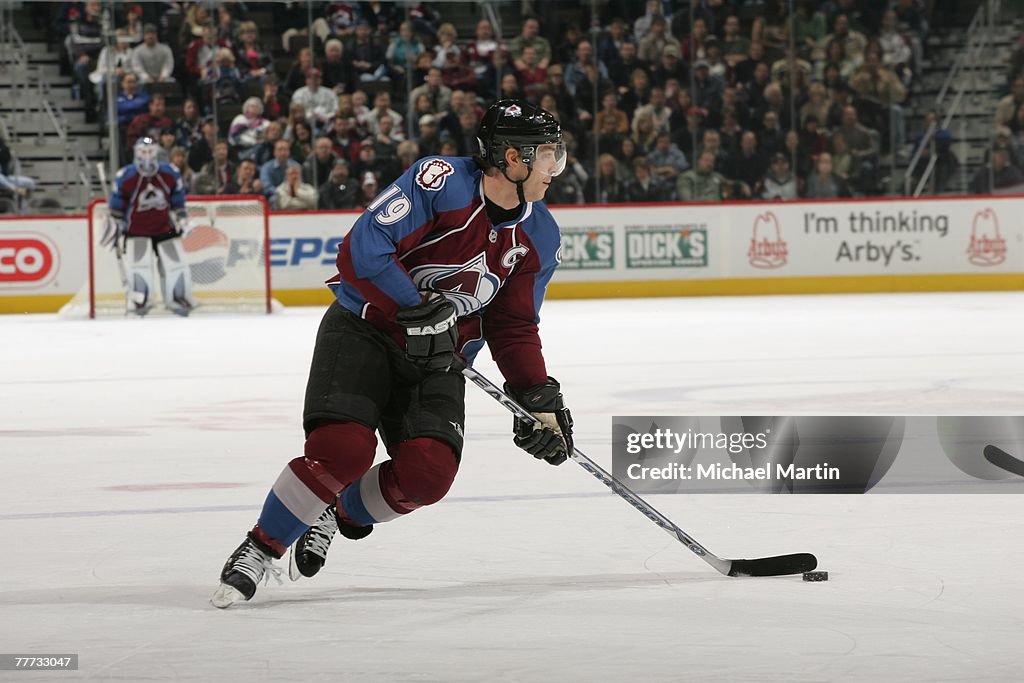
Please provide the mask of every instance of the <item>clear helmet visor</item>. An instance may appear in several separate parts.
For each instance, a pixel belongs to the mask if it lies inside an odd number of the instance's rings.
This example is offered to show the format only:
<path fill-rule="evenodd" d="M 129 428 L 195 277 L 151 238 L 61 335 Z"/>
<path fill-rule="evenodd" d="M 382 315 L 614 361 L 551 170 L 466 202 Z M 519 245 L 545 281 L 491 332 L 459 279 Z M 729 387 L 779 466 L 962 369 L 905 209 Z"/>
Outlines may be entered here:
<path fill-rule="evenodd" d="M 560 174 L 564 171 L 566 164 L 566 149 L 564 143 L 560 142 L 539 145 L 536 149 L 535 156 L 532 165 L 533 170 L 548 176 L 556 176 Z"/>

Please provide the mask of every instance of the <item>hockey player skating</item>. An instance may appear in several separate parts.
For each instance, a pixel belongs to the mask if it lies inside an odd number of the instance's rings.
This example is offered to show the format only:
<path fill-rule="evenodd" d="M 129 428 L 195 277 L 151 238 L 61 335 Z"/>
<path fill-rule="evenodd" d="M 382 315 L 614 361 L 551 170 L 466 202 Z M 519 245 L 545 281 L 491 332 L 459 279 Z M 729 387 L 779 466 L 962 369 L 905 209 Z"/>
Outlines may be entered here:
<path fill-rule="evenodd" d="M 256 525 L 225 563 L 212 603 L 220 609 L 251 598 L 273 563 L 294 543 L 295 571 L 311 577 L 323 564 L 335 530 L 352 539 L 367 537 L 375 524 L 392 520 L 442 499 L 454 480 L 463 448 L 465 381 L 457 365 L 472 361 L 485 342 L 506 381 L 506 390 L 541 421 L 537 427 L 518 421 L 514 426 L 515 445 L 552 464 L 560 464 L 572 450 L 572 421 L 556 380 L 548 377 L 538 332 L 538 313 L 548 283 L 556 267 L 561 234 L 542 200 L 552 178 L 563 171 L 566 157 L 558 122 L 547 112 L 522 101 L 502 99 L 488 110 L 479 127 L 480 155 L 474 158 L 427 157 L 416 163 L 367 207 L 339 248 L 338 274 L 328 283 L 338 299 L 327 310 L 317 334 L 304 406 L 305 454 L 288 463 L 269 492 Z M 372 467 L 378 431 L 390 458 Z"/>
<path fill-rule="evenodd" d="M 184 187 L 179 172 L 171 164 L 158 161 L 159 147 L 151 138 L 142 137 L 134 145 L 134 162 L 118 171 L 108 205 L 108 222 L 100 244 L 119 250 L 118 258 L 123 260 L 128 312 L 142 316 L 149 312 L 154 303 L 153 264 L 155 254 L 164 304 L 172 312 L 186 317 L 196 305 L 192 292 L 191 274 L 184 253 L 181 237 L 188 229 Z"/>

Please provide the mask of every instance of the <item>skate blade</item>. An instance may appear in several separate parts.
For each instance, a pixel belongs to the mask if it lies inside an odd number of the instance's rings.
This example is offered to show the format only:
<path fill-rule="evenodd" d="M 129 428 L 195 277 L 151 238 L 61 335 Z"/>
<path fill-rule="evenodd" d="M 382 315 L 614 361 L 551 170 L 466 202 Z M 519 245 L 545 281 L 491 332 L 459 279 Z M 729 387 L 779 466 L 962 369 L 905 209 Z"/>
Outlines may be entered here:
<path fill-rule="evenodd" d="M 290 580 L 294 582 L 304 578 L 297 566 L 296 559 L 295 543 L 289 549 L 288 575 Z"/>
<path fill-rule="evenodd" d="M 210 601 L 213 606 L 221 609 L 225 609 L 240 601 L 245 601 L 244 595 L 234 587 L 222 583 L 215 592 Z"/>

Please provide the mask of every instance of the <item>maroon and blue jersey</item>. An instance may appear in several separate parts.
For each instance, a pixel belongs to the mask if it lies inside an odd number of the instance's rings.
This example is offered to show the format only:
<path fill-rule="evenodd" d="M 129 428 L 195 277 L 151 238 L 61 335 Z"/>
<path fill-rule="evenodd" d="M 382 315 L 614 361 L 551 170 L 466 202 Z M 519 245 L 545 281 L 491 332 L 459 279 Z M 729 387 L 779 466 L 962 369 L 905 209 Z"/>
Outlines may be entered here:
<path fill-rule="evenodd" d="M 123 212 L 129 236 L 153 236 L 167 234 L 175 229 L 169 213 L 185 207 L 185 192 L 180 173 L 169 163 L 161 162 L 156 173 L 151 176 L 142 176 L 135 164 L 126 165 L 117 173 L 109 203 L 109 210 Z"/>
<path fill-rule="evenodd" d="M 523 388 L 547 381 L 538 330 L 539 312 L 548 284 L 559 262 L 560 235 L 557 225 L 544 203 L 524 203 L 517 218 L 493 226 L 488 216 L 483 195 L 482 171 L 471 158 L 429 156 L 413 165 L 395 182 L 383 190 L 358 219 L 338 249 L 338 275 L 327 282 L 342 306 L 404 343 L 401 331 L 394 320 L 398 309 L 418 305 L 423 291 L 440 292 L 455 306 L 459 322 L 459 351 L 471 363 L 486 341 L 501 372 L 513 387 Z"/>

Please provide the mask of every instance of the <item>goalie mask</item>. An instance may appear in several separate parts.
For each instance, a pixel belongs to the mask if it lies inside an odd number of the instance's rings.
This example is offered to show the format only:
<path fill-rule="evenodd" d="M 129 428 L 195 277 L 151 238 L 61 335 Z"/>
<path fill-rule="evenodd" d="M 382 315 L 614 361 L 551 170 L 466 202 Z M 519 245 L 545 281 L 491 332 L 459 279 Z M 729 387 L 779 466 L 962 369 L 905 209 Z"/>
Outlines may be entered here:
<path fill-rule="evenodd" d="M 142 137 L 134 144 L 134 163 L 143 176 L 151 176 L 158 172 L 159 166 L 159 147 L 155 141 L 149 137 Z"/>
<path fill-rule="evenodd" d="M 559 123 L 552 114 L 523 100 L 505 99 L 494 103 L 486 112 L 481 122 L 477 136 L 481 159 L 485 165 L 499 169 L 508 180 L 516 184 L 522 201 L 522 181 L 514 181 L 508 178 L 505 151 L 510 147 L 517 149 L 523 162 L 528 168 L 530 174 L 535 171 L 548 176 L 557 176 L 564 170 L 566 163 L 566 152 Z"/>

